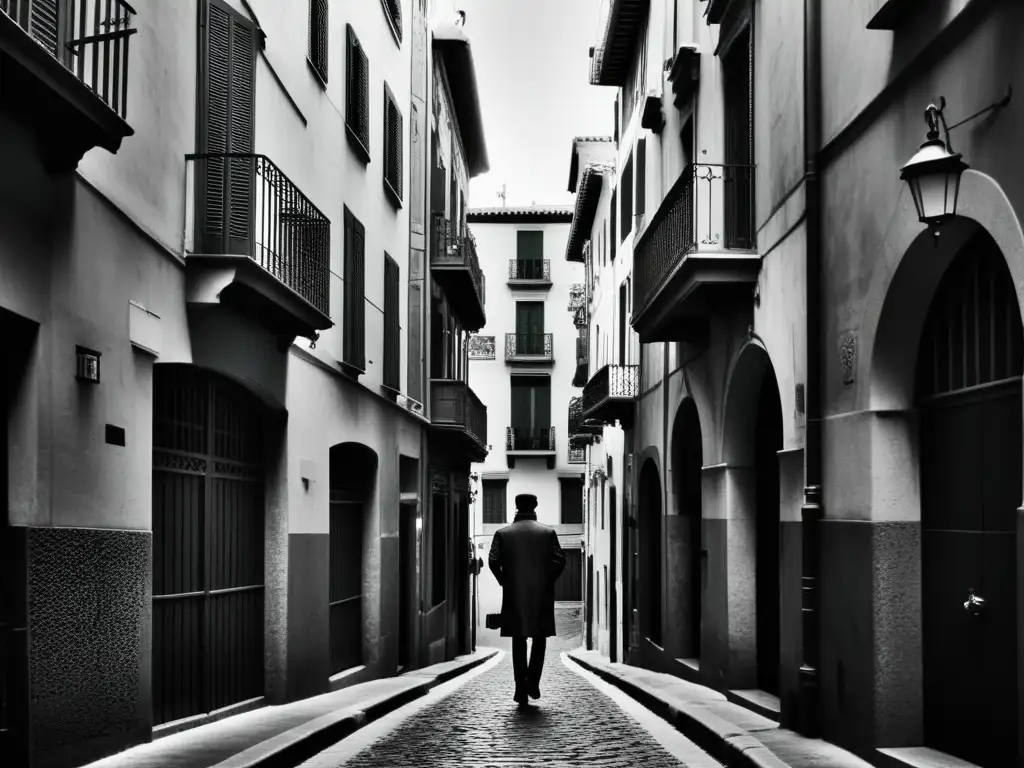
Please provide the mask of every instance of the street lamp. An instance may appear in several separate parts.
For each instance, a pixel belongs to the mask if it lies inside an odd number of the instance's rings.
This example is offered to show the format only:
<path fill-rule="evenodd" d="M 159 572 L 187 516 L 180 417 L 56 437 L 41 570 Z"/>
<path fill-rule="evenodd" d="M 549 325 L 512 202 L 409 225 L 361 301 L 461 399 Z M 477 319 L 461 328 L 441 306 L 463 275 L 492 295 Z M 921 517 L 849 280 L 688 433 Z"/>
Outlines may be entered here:
<path fill-rule="evenodd" d="M 930 103 L 924 113 L 929 129 L 926 140 L 908 163 L 901 168 L 901 178 L 908 184 L 921 222 L 931 225 L 936 237 L 940 225 L 955 216 L 961 175 L 969 166 L 963 161 L 961 153 L 953 153 L 949 141 L 949 131 L 943 115 L 945 100 L 940 97 L 940 107 Z M 945 141 L 939 138 L 939 127 L 940 123 L 945 135 Z"/>

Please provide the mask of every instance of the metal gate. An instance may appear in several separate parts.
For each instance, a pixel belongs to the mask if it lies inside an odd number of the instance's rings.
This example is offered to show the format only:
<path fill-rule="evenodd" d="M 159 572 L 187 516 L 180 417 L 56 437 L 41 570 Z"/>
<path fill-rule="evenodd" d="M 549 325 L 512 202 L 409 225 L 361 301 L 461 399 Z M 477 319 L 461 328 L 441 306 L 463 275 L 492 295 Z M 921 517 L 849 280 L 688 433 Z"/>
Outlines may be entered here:
<path fill-rule="evenodd" d="M 917 373 L 918 401 L 921 407 L 921 468 L 923 683 L 926 744 L 986 768 L 1016 764 L 1017 710 L 1017 515 L 1022 483 L 1022 374 L 1024 370 L 1024 337 L 1014 284 L 996 245 L 986 234 L 972 240 L 952 263 L 937 290 L 922 334 Z"/>
<path fill-rule="evenodd" d="M 262 408 L 249 392 L 217 375 L 187 366 L 157 365 L 154 372 L 153 487 L 153 692 L 154 722 L 158 724 L 212 711 L 263 695 L 264 599 L 264 482 Z"/>

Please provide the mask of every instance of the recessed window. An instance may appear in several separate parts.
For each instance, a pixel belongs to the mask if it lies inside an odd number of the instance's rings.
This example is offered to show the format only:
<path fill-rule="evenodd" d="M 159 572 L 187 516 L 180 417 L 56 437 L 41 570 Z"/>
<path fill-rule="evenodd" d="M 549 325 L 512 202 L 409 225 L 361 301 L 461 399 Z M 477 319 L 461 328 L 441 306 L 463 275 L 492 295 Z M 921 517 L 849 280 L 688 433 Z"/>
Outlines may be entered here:
<path fill-rule="evenodd" d="M 507 520 L 507 480 L 482 480 L 483 524 L 505 524 Z"/>

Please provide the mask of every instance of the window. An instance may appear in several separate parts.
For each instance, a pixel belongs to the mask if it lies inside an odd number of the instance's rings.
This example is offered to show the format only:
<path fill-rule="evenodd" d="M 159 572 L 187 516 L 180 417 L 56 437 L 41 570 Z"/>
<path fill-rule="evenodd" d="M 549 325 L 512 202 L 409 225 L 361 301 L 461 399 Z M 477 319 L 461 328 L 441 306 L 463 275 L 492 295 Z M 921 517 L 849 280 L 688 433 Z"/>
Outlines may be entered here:
<path fill-rule="evenodd" d="M 347 68 L 346 91 L 346 132 L 354 149 L 364 162 L 370 162 L 369 111 L 369 72 L 368 59 L 362 46 L 351 25 L 347 25 Z"/>
<path fill-rule="evenodd" d="M 596 591 L 595 606 L 600 606 L 601 584 L 598 580 L 596 586 Z M 600 627 L 602 622 L 599 610 L 594 610 L 593 613 L 595 617 L 597 625 Z M 590 575 L 593 576 L 593 573 Z"/>
<path fill-rule="evenodd" d="M 550 352 L 546 348 L 546 335 L 544 331 L 544 302 L 529 301 L 531 302 L 516 302 L 516 355 L 543 355 Z"/>
<path fill-rule="evenodd" d="M 577 478 L 560 478 L 560 520 L 561 524 L 583 524 L 583 485 L 581 480 Z"/>
<path fill-rule="evenodd" d="M 385 252 L 384 287 L 384 343 L 383 382 L 384 386 L 396 391 L 400 391 L 400 316 L 399 311 L 400 271 L 397 262 Z"/>
<path fill-rule="evenodd" d="M 507 480 L 482 480 L 483 524 L 503 524 L 507 522 Z"/>
<path fill-rule="evenodd" d="M 365 373 L 365 229 L 361 222 L 353 216 L 350 210 L 345 206 L 344 211 L 344 306 L 343 333 L 343 364 L 358 373 Z"/>
<path fill-rule="evenodd" d="M 603 568 L 604 593 L 605 597 L 603 607 L 603 612 L 604 616 L 603 623 L 607 624 L 608 620 L 608 568 L 606 564 Z"/>
<path fill-rule="evenodd" d="M 619 327 L 618 348 L 618 362 L 621 366 L 626 364 L 627 344 L 627 336 L 626 332 L 627 324 L 627 297 L 627 286 L 624 281 L 620 286 L 619 297 L 618 301 L 619 305 L 619 316 L 618 321 Z"/>
<path fill-rule="evenodd" d="M 639 216 L 645 213 L 646 173 L 646 139 L 642 138 L 638 140 L 636 152 L 636 173 L 635 214 Z"/>
<path fill-rule="evenodd" d="M 616 189 L 612 194 L 611 200 L 610 223 L 609 256 L 609 260 L 614 262 L 618 240 L 616 236 L 616 223 L 618 214 L 617 197 L 618 190 Z"/>
<path fill-rule="evenodd" d="M 752 39 L 748 28 L 733 45 L 724 57 L 723 64 L 725 163 L 723 170 L 724 208 L 724 243 L 727 248 L 753 249 L 754 244 L 753 178 L 750 170 L 754 162 L 752 129 L 753 119 L 753 97 L 752 80 L 753 56 Z"/>
<path fill-rule="evenodd" d="M 603 479 L 598 492 L 600 497 L 601 523 L 601 529 L 604 530 L 605 526 L 605 482 Z"/>
<path fill-rule="evenodd" d="M 401 0 L 381 0 L 388 22 L 396 41 L 400 44 L 403 38 L 403 30 Z"/>
<path fill-rule="evenodd" d="M 624 241 L 632 230 L 633 202 L 632 198 L 633 192 L 633 157 L 631 152 L 622 171 L 620 182 L 618 186 L 621 191 L 621 196 L 620 200 L 621 208 L 620 214 L 621 218 L 621 226 L 620 241 Z"/>
<path fill-rule="evenodd" d="M 232 239 L 251 242 L 252 214 L 252 199 L 254 108 L 257 30 L 253 23 L 233 10 L 220 0 L 207 0 L 199 61 L 200 77 L 199 152 L 213 156 L 200 166 L 205 176 L 205 184 L 198 185 L 200 198 L 196 203 L 202 220 L 197 224 L 203 240 L 202 249 L 208 253 L 227 253 Z M 248 156 L 228 159 L 222 156 L 227 153 Z"/>
<path fill-rule="evenodd" d="M 385 147 L 384 158 L 384 186 L 394 204 L 401 208 L 403 192 L 403 116 L 389 87 L 385 82 L 384 89 L 384 143 Z"/>
<path fill-rule="evenodd" d="M 510 382 L 511 390 L 510 415 L 514 443 L 513 450 L 534 450 L 545 451 L 552 450 L 551 441 L 551 378 L 546 376 L 513 375 Z"/>
<path fill-rule="evenodd" d="M 517 279 L 536 280 L 545 279 L 543 267 L 543 231 L 517 231 L 517 252 L 516 275 Z"/>
<path fill-rule="evenodd" d="M 613 137 L 616 144 L 618 144 L 619 136 L 619 124 L 620 118 L 619 101 L 619 97 L 617 93 L 614 103 L 614 130 Z"/>
<path fill-rule="evenodd" d="M 328 80 L 328 31 L 329 23 L 328 0 L 310 0 L 309 19 L 309 48 L 308 59 L 312 68 L 322 82 L 326 84 Z"/>

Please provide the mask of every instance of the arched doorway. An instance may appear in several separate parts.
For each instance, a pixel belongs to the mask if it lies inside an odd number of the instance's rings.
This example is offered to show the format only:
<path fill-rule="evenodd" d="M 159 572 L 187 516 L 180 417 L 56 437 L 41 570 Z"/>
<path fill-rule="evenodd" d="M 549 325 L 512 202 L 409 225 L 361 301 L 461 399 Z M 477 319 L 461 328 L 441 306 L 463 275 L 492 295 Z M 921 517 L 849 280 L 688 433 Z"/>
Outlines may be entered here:
<path fill-rule="evenodd" d="M 373 449 L 358 443 L 341 443 L 330 448 L 329 586 L 329 630 L 330 674 L 334 675 L 363 663 L 363 632 L 364 620 L 362 579 L 366 506 L 371 501 L 376 482 L 378 459 Z"/>
<path fill-rule="evenodd" d="M 670 598 L 671 611 L 677 615 L 680 635 L 675 650 L 680 658 L 699 659 L 701 644 L 702 589 L 702 504 L 701 471 L 703 464 L 702 434 L 696 406 L 692 398 L 686 398 L 681 404 L 676 416 L 672 442 L 672 465 L 678 526 L 672 539 L 671 583 L 676 585 L 676 594 Z"/>
<path fill-rule="evenodd" d="M 639 478 L 638 511 L 640 534 L 640 589 L 639 600 L 641 616 L 641 630 L 651 642 L 662 647 L 662 518 L 661 485 L 658 471 L 653 460 L 648 459 L 643 465 Z"/>
<path fill-rule="evenodd" d="M 732 601 L 747 601 L 746 605 L 730 605 L 730 610 L 754 612 L 753 637 L 732 637 L 738 656 L 732 687 L 755 687 L 776 697 L 779 692 L 780 638 L 780 492 L 778 451 L 783 448 L 783 427 L 780 397 L 775 372 L 767 352 L 759 344 L 749 343 L 740 354 L 731 374 L 726 399 L 723 457 L 731 475 L 733 502 L 729 513 L 731 526 L 744 536 L 751 537 L 752 558 L 734 545 L 730 546 L 727 578 L 737 580 Z"/>
<path fill-rule="evenodd" d="M 935 291 L 920 339 L 915 394 L 920 413 L 921 551 L 925 738 L 928 745 L 987 768 L 1014 763 L 1017 750 L 1016 508 L 1020 505 L 1022 484 L 1022 430 L 1021 377 L 1024 372 L 1024 338 L 1014 284 L 1000 250 L 989 234 L 980 229 L 955 256 Z"/>
<path fill-rule="evenodd" d="M 153 705 L 155 725 L 217 710 L 264 694 L 264 443 L 265 409 L 250 392 L 222 376 L 192 366 L 164 364 L 154 366 L 153 395 Z"/>

